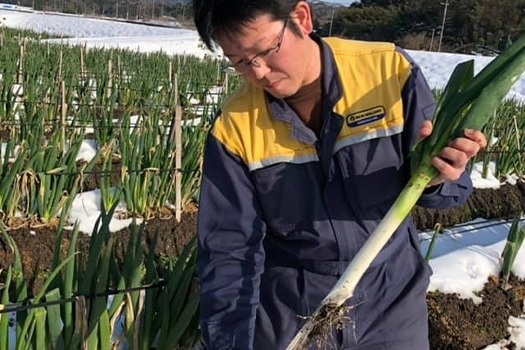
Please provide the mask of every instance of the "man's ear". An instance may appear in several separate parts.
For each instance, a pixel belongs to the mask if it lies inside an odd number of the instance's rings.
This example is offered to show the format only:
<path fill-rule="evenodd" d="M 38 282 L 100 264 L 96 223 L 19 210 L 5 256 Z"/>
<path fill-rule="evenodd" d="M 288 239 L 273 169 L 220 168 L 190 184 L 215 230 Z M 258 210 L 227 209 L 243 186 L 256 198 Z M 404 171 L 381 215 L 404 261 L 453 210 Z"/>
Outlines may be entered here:
<path fill-rule="evenodd" d="M 313 19 L 311 9 L 309 4 L 305 1 L 299 1 L 296 5 L 294 9 L 291 14 L 291 17 L 296 23 L 304 35 L 309 35 L 313 30 Z"/>

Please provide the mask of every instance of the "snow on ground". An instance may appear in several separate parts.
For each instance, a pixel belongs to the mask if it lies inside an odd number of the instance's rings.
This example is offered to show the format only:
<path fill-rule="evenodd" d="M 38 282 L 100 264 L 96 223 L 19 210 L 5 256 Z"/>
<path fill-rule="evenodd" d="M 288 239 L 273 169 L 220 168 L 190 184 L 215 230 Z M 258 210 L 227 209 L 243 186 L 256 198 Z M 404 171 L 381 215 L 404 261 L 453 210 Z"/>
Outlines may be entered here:
<path fill-rule="evenodd" d="M 194 30 L 163 28 L 73 16 L 63 16 L 55 14 L 28 13 L 0 10 L 0 25 L 50 32 L 56 34 L 73 38 L 63 39 L 72 44 L 86 43 L 88 47 L 98 46 L 127 48 L 148 52 L 161 50 L 169 54 L 190 54 L 200 57 L 212 54 L 204 48 Z M 505 244 L 509 223 L 503 221 L 497 222 L 488 222 L 484 220 L 476 220 L 470 223 L 449 229 L 439 236 L 430 264 L 434 272 L 429 289 L 458 294 L 463 297 L 479 302 L 475 292 L 480 290 L 490 274 L 497 274 L 500 268 L 499 257 Z M 493 58 L 459 54 L 413 51 L 408 51 L 421 68 L 432 88 L 443 88 L 454 67 L 462 61 L 474 59 L 476 73 Z M 71 217 L 72 221 L 78 220 L 82 226 L 82 231 L 89 233 L 92 229 L 99 210 L 100 194 L 96 192 L 78 194 Z M 509 322 L 509 330 L 512 335 L 511 340 L 519 347 L 525 347 L 525 315 L 520 318 L 510 317 Z M 501 184 L 492 176 L 483 180 L 480 175 L 481 165 L 477 164 L 471 176 L 476 188 L 496 188 Z M 520 100 L 525 100 L 525 77 L 522 77 L 507 96 Z M 513 273 L 525 279 L 525 249 L 519 253 L 513 268 Z M 421 236 L 423 254 L 427 251 L 432 232 L 423 232 Z M 507 341 L 503 341 L 485 348 L 487 350 L 507 349 Z M 95 149 L 92 144 L 86 144 L 82 151 L 84 157 L 88 158 Z M 124 223 L 116 223 L 115 228 L 119 225 Z"/>
<path fill-rule="evenodd" d="M 16 28 L 30 29 L 40 32 L 47 32 L 64 38 L 50 40 L 54 42 L 61 42 L 92 47 L 122 48 L 144 52 L 155 52 L 161 50 L 168 54 L 190 54 L 200 57 L 213 54 L 204 47 L 194 30 L 175 28 L 160 27 L 128 23 L 121 21 L 113 21 L 88 17 L 36 12 L 32 13 L 25 13 L 13 11 L 0 10 L 0 25 Z"/>
<path fill-rule="evenodd" d="M 408 52 L 412 57 L 421 67 L 423 73 L 427 79 L 429 84 L 433 88 L 440 89 L 444 88 L 448 79 L 455 67 L 458 63 L 474 59 L 474 69 L 476 74 L 478 72 L 494 58 L 492 57 L 477 56 L 464 54 L 443 53 L 423 51 L 418 51 L 408 50 Z M 507 98 L 513 98 L 521 101 L 525 101 L 525 76 L 522 76 L 521 78 L 511 90 Z"/>

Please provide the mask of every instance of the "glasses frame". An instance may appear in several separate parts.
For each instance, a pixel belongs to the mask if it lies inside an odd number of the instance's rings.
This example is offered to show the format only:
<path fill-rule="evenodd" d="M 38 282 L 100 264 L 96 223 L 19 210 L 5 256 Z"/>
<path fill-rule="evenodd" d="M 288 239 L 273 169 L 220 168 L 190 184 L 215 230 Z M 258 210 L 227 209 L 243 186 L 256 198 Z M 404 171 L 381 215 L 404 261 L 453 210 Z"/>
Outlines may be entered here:
<path fill-rule="evenodd" d="M 289 16 L 284 20 L 284 24 L 282 28 L 277 37 L 277 43 L 274 45 L 256 54 L 250 59 L 246 61 L 241 61 L 232 64 L 232 67 L 238 72 L 242 74 L 247 72 L 252 66 L 258 68 L 262 66 L 257 60 L 265 57 L 269 55 L 273 50 L 277 54 L 280 50 L 284 37 L 285 32 L 289 22 Z"/>

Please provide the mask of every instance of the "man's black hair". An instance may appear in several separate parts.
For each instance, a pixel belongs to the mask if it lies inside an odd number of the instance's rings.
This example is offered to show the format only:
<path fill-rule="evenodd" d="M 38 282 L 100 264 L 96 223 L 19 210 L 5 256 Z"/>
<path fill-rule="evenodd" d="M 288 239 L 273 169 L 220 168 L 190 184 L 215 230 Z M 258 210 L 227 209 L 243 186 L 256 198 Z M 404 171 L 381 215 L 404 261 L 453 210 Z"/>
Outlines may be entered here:
<path fill-rule="evenodd" d="M 266 14 L 270 16 L 272 20 L 276 20 L 288 18 L 295 5 L 301 0 L 193 0 L 194 17 L 194 21 L 201 39 L 208 48 L 213 51 L 214 47 L 213 43 L 218 33 L 224 33 L 233 34 L 242 31 L 243 27 L 260 15 Z M 299 34 L 297 29 L 291 21 L 291 28 L 294 33 Z"/>

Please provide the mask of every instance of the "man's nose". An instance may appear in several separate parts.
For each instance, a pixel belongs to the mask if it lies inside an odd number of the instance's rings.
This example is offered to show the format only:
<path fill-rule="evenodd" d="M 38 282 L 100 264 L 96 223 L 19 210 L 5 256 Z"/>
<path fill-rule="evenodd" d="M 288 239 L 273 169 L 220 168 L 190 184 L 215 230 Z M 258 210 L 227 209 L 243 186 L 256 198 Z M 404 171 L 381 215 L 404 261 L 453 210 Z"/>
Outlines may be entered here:
<path fill-rule="evenodd" d="M 262 79 L 271 71 L 270 67 L 263 62 L 263 63 L 257 66 L 251 66 L 250 68 L 252 69 L 254 76 L 257 80 L 261 80 Z"/>

